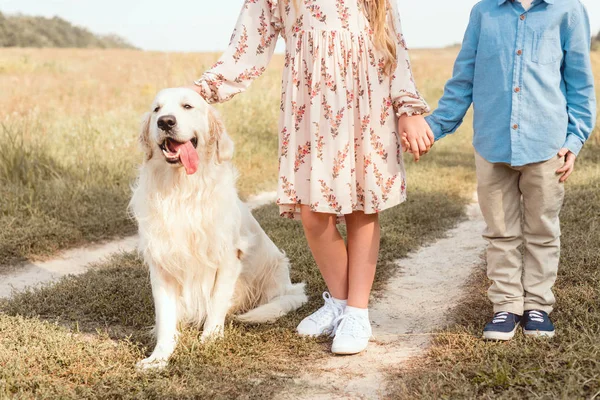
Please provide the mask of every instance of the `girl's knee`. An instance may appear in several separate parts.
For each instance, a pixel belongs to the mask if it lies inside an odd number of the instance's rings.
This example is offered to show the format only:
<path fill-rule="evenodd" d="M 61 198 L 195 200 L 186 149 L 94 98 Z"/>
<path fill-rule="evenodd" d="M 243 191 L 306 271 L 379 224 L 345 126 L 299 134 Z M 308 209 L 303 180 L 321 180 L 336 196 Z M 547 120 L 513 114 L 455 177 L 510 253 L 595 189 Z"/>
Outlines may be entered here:
<path fill-rule="evenodd" d="M 311 233 L 316 234 L 320 233 L 326 230 L 332 223 L 335 227 L 335 216 L 329 214 L 313 212 L 307 207 L 303 207 L 301 214 L 302 225 L 307 233 Z"/>

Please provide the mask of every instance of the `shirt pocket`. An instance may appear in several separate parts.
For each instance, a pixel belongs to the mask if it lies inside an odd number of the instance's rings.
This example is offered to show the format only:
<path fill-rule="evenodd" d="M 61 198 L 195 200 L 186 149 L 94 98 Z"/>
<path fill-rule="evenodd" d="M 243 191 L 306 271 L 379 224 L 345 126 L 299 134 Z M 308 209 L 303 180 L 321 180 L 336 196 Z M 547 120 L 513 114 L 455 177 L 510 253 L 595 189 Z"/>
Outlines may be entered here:
<path fill-rule="evenodd" d="M 543 65 L 552 64 L 557 62 L 562 59 L 562 48 L 560 38 L 556 35 L 548 33 L 539 33 L 534 35 L 532 58 L 532 62 Z"/>

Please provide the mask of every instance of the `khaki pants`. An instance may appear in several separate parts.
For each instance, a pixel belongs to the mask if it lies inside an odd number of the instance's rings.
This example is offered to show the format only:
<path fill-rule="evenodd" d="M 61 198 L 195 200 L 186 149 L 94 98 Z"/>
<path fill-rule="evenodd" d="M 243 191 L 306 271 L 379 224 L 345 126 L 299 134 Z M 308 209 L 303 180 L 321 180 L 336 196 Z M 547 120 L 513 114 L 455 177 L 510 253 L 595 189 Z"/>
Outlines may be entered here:
<path fill-rule="evenodd" d="M 483 236 L 489 243 L 487 253 L 488 277 L 493 283 L 488 292 L 488 296 L 494 306 L 494 312 L 505 311 L 520 315 L 527 310 L 541 310 L 550 313 L 555 302 L 552 288 L 556 280 L 560 253 L 560 232 L 559 213 L 563 204 L 564 187 L 555 171 L 563 165 L 564 161 L 557 156 L 547 161 L 515 168 L 503 163 L 490 163 L 476 153 L 476 162 L 479 204 L 487 226 Z M 524 245 L 524 255 L 519 251 L 522 244 Z"/>

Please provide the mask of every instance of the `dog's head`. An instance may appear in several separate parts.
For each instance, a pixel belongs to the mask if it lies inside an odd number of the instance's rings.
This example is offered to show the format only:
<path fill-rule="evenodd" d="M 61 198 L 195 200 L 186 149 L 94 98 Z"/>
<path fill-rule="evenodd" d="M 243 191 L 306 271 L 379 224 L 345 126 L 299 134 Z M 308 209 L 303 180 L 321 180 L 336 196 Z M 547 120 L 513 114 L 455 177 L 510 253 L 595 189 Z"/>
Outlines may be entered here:
<path fill-rule="evenodd" d="M 187 88 L 174 88 L 162 90 L 154 99 L 151 111 L 144 116 L 140 137 L 140 142 L 145 153 L 147 161 L 165 162 L 174 167 L 179 168 L 184 167 L 188 174 L 194 174 L 201 164 L 212 162 L 221 163 L 231 160 L 233 153 L 233 143 L 227 134 L 215 110 L 196 92 Z"/>

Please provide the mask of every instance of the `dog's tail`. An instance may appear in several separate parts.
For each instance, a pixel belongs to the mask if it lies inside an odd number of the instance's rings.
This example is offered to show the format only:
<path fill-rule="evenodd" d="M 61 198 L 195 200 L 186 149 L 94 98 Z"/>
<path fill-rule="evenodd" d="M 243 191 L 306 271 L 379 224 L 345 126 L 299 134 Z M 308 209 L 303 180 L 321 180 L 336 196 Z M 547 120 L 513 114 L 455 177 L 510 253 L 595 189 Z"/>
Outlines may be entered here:
<path fill-rule="evenodd" d="M 274 298 L 268 303 L 260 306 L 236 317 L 240 321 L 250 323 L 263 323 L 272 322 L 286 314 L 299 308 L 306 303 L 308 299 L 305 293 L 305 283 L 294 284 L 288 285 L 285 293 L 280 296 Z"/>

